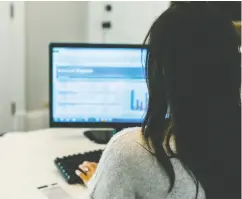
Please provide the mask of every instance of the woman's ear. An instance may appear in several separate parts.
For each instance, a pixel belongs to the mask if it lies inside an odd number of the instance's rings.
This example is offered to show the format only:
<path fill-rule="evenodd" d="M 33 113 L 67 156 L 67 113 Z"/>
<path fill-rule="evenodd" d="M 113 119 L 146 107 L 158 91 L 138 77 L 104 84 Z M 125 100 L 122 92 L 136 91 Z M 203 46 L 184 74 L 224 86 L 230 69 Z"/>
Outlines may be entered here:
<path fill-rule="evenodd" d="M 237 33 L 241 36 L 241 21 L 234 21 L 233 23 L 235 27 Z"/>
<path fill-rule="evenodd" d="M 240 44 L 241 46 L 241 21 L 234 21 L 233 23 L 239 38 Z"/>

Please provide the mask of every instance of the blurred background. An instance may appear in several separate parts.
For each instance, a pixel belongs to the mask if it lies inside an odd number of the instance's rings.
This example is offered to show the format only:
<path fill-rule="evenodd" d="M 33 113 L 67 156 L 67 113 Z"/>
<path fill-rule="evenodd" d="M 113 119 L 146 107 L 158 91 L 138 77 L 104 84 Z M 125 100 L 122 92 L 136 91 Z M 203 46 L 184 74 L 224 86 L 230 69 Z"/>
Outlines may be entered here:
<path fill-rule="evenodd" d="M 85 1 L 39 2 L 35 1 L 21 2 L 0 1 L 0 54 L 0 95 L 1 99 L 0 108 L 0 134 L 12 131 L 24 131 L 44 128 L 48 128 L 48 95 L 49 79 L 48 46 L 50 42 L 107 43 L 133 43 L 138 44 L 142 43 L 152 23 L 169 5 L 170 1 L 156 1 L 138 2 L 126 1 L 122 2 L 104 1 L 99 2 L 91 1 Z M 241 31 L 241 1 L 236 2 L 215 2 L 219 7 L 230 16 L 235 23 L 239 34 Z"/>

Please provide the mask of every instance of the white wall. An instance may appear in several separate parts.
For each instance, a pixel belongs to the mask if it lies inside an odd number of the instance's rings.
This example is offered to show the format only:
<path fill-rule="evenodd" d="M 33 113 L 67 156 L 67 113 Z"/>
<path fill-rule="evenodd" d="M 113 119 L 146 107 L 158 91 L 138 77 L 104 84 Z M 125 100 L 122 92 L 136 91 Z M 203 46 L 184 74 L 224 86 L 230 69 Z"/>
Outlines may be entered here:
<path fill-rule="evenodd" d="M 87 2 L 65 1 L 62 2 L 58 1 L 49 2 L 42 1 L 29 1 L 25 2 L 26 6 L 26 49 L 27 77 L 26 85 L 27 89 L 27 110 L 43 109 L 45 103 L 48 102 L 48 87 L 49 81 L 48 70 L 49 66 L 48 61 L 48 44 L 51 42 L 81 42 L 86 41 L 87 7 Z"/>
<path fill-rule="evenodd" d="M 162 12 L 168 8 L 169 1 L 105 1 L 97 2 L 89 2 L 88 13 L 88 41 L 93 42 L 118 43 L 142 43 L 149 29 L 154 21 Z M 113 27 L 109 30 L 104 32 L 101 27 L 101 24 L 103 20 L 111 21 Z M 104 8 L 108 4 L 112 6 L 112 12 L 106 12 Z"/>

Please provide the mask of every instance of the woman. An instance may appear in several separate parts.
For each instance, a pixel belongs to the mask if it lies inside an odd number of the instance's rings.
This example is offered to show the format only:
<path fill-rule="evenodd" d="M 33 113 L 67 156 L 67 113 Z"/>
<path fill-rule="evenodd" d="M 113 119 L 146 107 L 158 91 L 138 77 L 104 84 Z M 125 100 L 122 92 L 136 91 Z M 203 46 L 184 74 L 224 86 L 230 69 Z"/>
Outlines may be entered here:
<path fill-rule="evenodd" d="M 153 24 L 147 36 L 148 52 L 146 62 L 146 72 L 149 95 L 149 101 L 148 110 L 142 128 L 132 128 L 124 130 L 112 138 L 103 154 L 99 164 L 85 162 L 80 168 L 85 174 L 77 170 L 76 173 L 86 182 L 92 199 L 130 199 L 134 198 L 153 199 L 164 198 L 173 199 L 177 198 L 182 199 L 235 199 L 240 198 L 240 87 L 240 60 L 239 45 L 235 31 L 231 21 L 221 14 L 210 3 L 200 2 L 189 3 L 185 2 L 178 2 L 172 4 Z M 170 118 L 168 122 L 165 118 L 169 106 L 170 112 Z M 174 144 L 173 148 L 170 144 Z"/>

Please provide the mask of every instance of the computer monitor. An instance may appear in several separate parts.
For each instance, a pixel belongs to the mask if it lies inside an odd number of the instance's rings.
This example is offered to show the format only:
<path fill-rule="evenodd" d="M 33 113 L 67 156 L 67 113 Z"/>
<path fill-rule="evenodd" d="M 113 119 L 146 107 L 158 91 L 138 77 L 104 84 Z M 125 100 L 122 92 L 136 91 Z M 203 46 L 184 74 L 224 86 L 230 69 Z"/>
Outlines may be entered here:
<path fill-rule="evenodd" d="M 115 128 L 119 129 L 127 127 L 140 126 L 143 121 L 144 116 L 147 109 L 148 101 L 148 95 L 145 77 L 144 67 L 147 50 L 147 48 L 141 45 L 119 45 L 97 44 L 73 44 L 51 43 L 49 47 L 50 69 L 50 127 L 96 127 Z"/>

